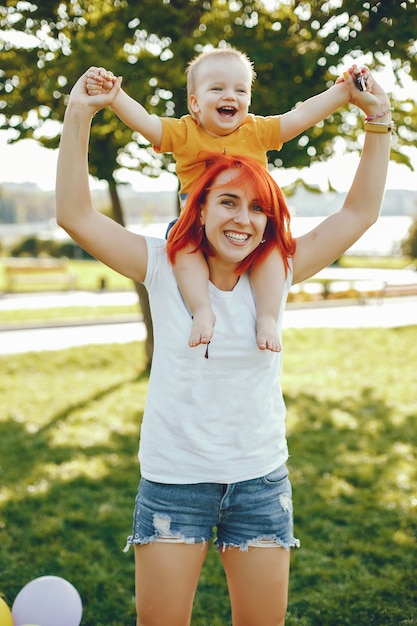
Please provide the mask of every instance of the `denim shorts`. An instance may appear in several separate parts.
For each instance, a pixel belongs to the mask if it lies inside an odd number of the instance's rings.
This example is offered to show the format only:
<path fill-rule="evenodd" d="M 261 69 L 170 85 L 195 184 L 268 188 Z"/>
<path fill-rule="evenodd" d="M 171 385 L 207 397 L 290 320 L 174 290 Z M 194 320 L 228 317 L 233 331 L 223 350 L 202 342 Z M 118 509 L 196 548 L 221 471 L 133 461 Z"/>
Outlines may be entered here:
<path fill-rule="evenodd" d="M 293 537 L 292 491 L 287 468 L 284 464 L 264 477 L 229 484 L 209 483 L 189 484 L 168 484 L 152 482 L 142 478 L 140 482 L 135 504 L 133 520 L 133 534 L 127 538 L 126 552 L 131 544 L 146 544 L 154 542 L 162 542 L 191 544 L 205 542 L 215 537 L 215 543 L 218 548 L 239 547 L 243 552 L 251 546 L 262 547 L 299 547 L 299 541 Z"/>

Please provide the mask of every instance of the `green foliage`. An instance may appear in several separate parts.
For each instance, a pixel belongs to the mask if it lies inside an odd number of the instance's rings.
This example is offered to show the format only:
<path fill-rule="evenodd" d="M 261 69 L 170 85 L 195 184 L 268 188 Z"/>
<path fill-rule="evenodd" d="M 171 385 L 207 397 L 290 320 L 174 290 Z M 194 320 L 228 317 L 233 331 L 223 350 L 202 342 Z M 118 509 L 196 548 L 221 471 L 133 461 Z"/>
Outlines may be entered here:
<path fill-rule="evenodd" d="M 90 255 L 72 240 L 61 242 L 54 239 L 46 239 L 33 236 L 23 238 L 10 249 L 10 255 L 14 257 L 28 256 L 35 257 L 42 255 L 46 255 L 54 257 L 65 257 L 71 259 L 92 259 Z"/>
<path fill-rule="evenodd" d="M 327 330 L 286 330 L 284 335 L 285 363 L 283 381 L 287 404 L 291 478 L 293 483 L 296 533 L 303 545 L 293 553 L 287 626 L 403 626 L 417 623 L 415 564 L 417 556 L 416 473 L 417 410 L 412 352 L 417 340 L 417 327 L 397 329 Z M 62 575 L 79 589 L 84 605 L 83 626 L 125 626 L 134 624 L 134 558 L 121 552 L 130 529 L 132 510 L 138 480 L 137 443 L 148 381 L 139 364 L 146 362 L 142 345 L 137 344 L 96 346 L 60 351 L 0 357 L 2 402 L 0 408 L 0 592 L 10 606 L 21 587 L 33 578 L 46 574 Z M 202 573 L 195 604 L 192 626 L 224 626 L 231 623 L 226 584 L 218 555 L 211 549 Z"/>
<path fill-rule="evenodd" d="M 252 111 L 262 114 L 276 114 L 292 108 L 296 103 L 322 90 L 338 76 L 338 65 L 363 53 L 370 53 L 376 68 L 387 54 L 400 85 L 402 80 L 401 70 L 413 78 L 417 77 L 415 35 L 417 28 L 417 10 L 413 0 L 398 2 L 368 2 L 353 0 L 332 3 L 327 0 L 276 2 L 273 11 L 258 0 L 231 2 L 220 0 L 143 0 L 139 3 L 91 0 L 87 3 L 59 2 L 25 3 L 9 0 L 6 7 L 0 7 L 0 29 L 33 35 L 32 47 L 24 48 L 17 43 L 0 42 L 0 100 L 3 128 L 14 128 L 17 139 L 35 135 L 45 146 L 58 147 L 59 126 L 55 135 L 41 137 L 44 120 L 62 120 L 67 92 L 79 75 L 91 64 L 102 65 L 123 76 L 125 89 L 149 110 L 159 115 L 181 115 L 186 112 L 184 70 L 190 59 L 207 45 L 233 45 L 246 51 L 253 60 L 258 74 L 253 96 Z M 173 169 L 171 155 L 156 156 L 148 144 L 131 133 L 110 111 L 103 111 L 93 127 L 90 161 L 91 171 L 100 178 L 111 182 L 116 168 L 123 164 L 155 176 L 163 168 Z M 357 149 L 357 125 L 341 111 L 307 133 L 303 139 L 286 144 L 281 153 L 271 153 L 270 161 L 287 166 L 302 166 L 315 159 L 325 159 L 332 154 L 334 136 L 344 136 L 350 149 Z M 408 161 L 402 146 L 412 145 L 416 138 L 416 105 L 410 100 L 396 104 L 395 119 L 399 127 L 398 145 L 393 149 L 393 159 Z"/>
<path fill-rule="evenodd" d="M 410 226 L 408 233 L 406 237 L 402 243 L 401 247 L 403 254 L 413 259 L 417 259 L 417 214 L 416 214 Z"/>

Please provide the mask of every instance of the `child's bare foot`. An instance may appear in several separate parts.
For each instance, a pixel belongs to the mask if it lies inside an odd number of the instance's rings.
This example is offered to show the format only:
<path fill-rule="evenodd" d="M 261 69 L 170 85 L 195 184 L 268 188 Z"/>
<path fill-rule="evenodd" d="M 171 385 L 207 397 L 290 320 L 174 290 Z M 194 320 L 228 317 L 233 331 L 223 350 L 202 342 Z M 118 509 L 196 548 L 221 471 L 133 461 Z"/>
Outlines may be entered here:
<path fill-rule="evenodd" d="M 213 330 L 215 322 L 215 317 L 210 308 L 202 308 L 194 312 L 191 333 L 189 339 L 189 346 L 194 347 L 203 344 L 207 344 L 210 342 L 213 335 Z"/>
<path fill-rule="evenodd" d="M 256 340 L 259 349 L 263 350 L 267 349 L 274 352 L 281 352 L 281 346 L 279 341 L 276 322 L 272 316 L 258 316 L 257 321 L 257 335 Z"/>

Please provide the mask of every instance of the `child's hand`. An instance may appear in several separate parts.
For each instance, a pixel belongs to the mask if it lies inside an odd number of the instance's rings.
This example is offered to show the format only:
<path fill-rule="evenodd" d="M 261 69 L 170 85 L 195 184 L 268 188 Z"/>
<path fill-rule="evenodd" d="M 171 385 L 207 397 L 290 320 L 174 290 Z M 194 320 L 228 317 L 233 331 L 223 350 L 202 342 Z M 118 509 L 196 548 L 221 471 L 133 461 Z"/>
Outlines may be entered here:
<path fill-rule="evenodd" d="M 109 93 L 113 87 L 114 83 L 116 79 L 112 72 L 108 71 L 103 68 L 90 67 L 86 74 L 86 87 L 88 95 L 93 96 Z"/>
<path fill-rule="evenodd" d="M 336 81 L 337 83 L 344 82 L 349 90 L 349 100 L 364 111 L 366 115 L 370 115 L 377 114 L 379 119 L 381 113 L 384 112 L 389 118 L 390 105 L 389 100 L 387 95 L 372 75 L 368 67 L 364 66 L 360 68 L 354 64 Z M 361 89 L 360 82 L 362 82 L 366 89 Z"/>
<path fill-rule="evenodd" d="M 87 107 L 92 115 L 99 110 L 111 104 L 117 96 L 120 90 L 122 81 L 121 77 L 115 78 L 111 83 L 112 86 L 110 90 L 106 91 L 103 89 L 95 91 L 94 94 L 89 93 L 88 84 L 90 70 L 87 70 L 78 80 L 71 91 L 68 105 Z"/>

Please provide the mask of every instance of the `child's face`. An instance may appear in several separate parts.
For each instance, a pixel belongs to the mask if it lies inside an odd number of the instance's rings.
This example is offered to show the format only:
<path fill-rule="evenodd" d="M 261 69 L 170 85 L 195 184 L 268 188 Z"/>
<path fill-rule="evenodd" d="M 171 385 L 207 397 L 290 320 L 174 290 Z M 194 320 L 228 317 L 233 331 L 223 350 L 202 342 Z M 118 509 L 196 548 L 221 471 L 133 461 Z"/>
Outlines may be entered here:
<path fill-rule="evenodd" d="M 215 137 L 229 135 L 241 125 L 248 113 L 251 94 L 251 79 L 248 69 L 242 61 L 236 58 L 227 58 L 221 56 L 216 58 L 208 58 L 202 61 L 201 66 L 197 68 L 196 77 L 196 86 L 194 92 L 189 95 L 189 104 L 190 108 L 204 130 Z"/>

